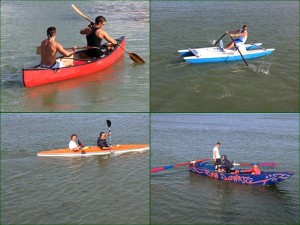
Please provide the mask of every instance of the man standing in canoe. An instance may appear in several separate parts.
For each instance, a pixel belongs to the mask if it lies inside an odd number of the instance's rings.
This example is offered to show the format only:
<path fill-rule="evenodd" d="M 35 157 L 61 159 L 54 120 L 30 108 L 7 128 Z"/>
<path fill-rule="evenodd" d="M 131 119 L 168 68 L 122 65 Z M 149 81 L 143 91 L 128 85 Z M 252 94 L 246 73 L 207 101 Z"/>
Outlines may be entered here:
<path fill-rule="evenodd" d="M 242 44 L 244 44 L 246 42 L 248 34 L 247 31 L 247 25 L 245 25 L 242 27 L 243 28 L 238 30 L 232 31 L 227 31 L 225 32 L 230 34 L 228 35 L 235 37 L 239 37 L 235 39 L 234 40 L 234 41 L 237 45 Z M 225 51 L 227 49 L 231 49 L 234 45 L 233 41 L 232 41 L 224 47 Z"/>
<path fill-rule="evenodd" d="M 107 32 L 102 29 L 106 22 L 106 21 L 105 17 L 101 16 L 97 16 L 99 17 L 96 17 L 94 25 L 92 22 L 89 26 L 82 28 L 84 29 L 80 30 L 80 34 L 84 35 L 85 33 L 87 41 L 87 46 L 91 48 L 88 48 L 86 52 L 88 56 L 93 57 L 100 57 L 104 55 L 107 50 L 111 50 L 115 47 L 114 46 L 118 44 L 117 41 L 112 38 Z M 102 46 L 101 43 L 103 38 L 108 42 L 110 42 L 106 45 Z M 96 48 L 92 48 L 93 47 L 97 47 Z"/>
<path fill-rule="evenodd" d="M 97 145 L 98 147 L 102 149 L 100 150 L 111 150 L 112 148 L 112 146 L 109 146 L 106 141 L 106 138 L 110 136 L 111 135 L 110 131 L 108 134 L 106 134 L 103 132 L 101 132 L 99 138 L 98 136 Z"/>
<path fill-rule="evenodd" d="M 217 142 L 216 145 L 213 150 L 213 158 L 215 162 L 215 169 L 218 170 L 220 169 L 221 162 L 221 158 L 219 153 L 220 143 L 221 142 Z"/>
<path fill-rule="evenodd" d="M 71 52 L 66 51 L 62 46 L 61 44 L 55 41 L 56 35 L 56 28 L 54 27 L 49 27 L 47 30 L 47 34 L 48 38 L 42 41 L 41 46 L 41 62 L 40 66 L 43 68 L 51 68 L 51 69 L 64 67 L 73 65 L 73 60 L 60 61 L 56 61 L 56 53 L 58 52 L 64 56 L 67 57 L 71 57 L 74 53 L 76 49 L 75 45 L 74 47 L 73 47 Z"/>
<path fill-rule="evenodd" d="M 72 134 L 71 137 L 71 141 L 69 143 L 69 148 L 73 151 L 78 151 L 82 149 L 76 144 L 77 136 L 76 134 Z"/>

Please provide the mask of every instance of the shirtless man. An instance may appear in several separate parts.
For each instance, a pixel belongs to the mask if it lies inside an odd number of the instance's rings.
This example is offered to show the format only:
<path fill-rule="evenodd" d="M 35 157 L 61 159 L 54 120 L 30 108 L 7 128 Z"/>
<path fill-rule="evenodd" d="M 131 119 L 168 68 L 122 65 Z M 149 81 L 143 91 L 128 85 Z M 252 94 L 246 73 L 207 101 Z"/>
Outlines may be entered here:
<path fill-rule="evenodd" d="M 55 68 L 59 68 L 73 65 L 73 60 L 60 61 L 56 61 L 56 53 L 58 52 L 64 56 L 67 57 L 71 57 L 74 53 L 76 49 L 76 46 L 73 47 L 71 52 L 67 51 L 63 48 L 61 44 L 55 41 L 56 33 L 56 28 L 54 27 L 50 27 L 47 29 L 47 33 L 48 39 L 43 40 L 41 44 L 41 62 L 40 66 L 43 68 L 50 68 L 54 69 Z"/>
<path fill-rule="evenodd" d="M 244 44 L 246 42 L 248 34 L 247 31 L 247 25 L 244 25 L 242 28 L 242 29 L 237 30 L 228 32 L 227 30 L 226 33 L 229 33 L 230 36 L 234 36 L 239 38 L 234 39 L 234 42 L 237 44 Z M 231 49 L 234 45 L 234 43 L 232 41 L 223 48 L 225 49 Z"/>
<path fill-rule="evenodd" d="M 103 55 L 103 53 L 101 50 L 101 43 L 103 38 L 109 43 L 105 45 L 107 46 L 108 50 L 112 50 L 117 43 L 118 45 L 117 41 L 112 38 L 107 32 L 102 29 L 106 22 L 106 20 L 103 16 L 99 16 L 95 18 L 95 23 L 83 28 L 84 29 L 80 30 L 80 34 L 84 35 L 85 33 L 87 41 L 87 46 L 90 47 L 98 47 L 96 48 L 88 48 L 87 51 L 87 55 L 91 57 L 99 57 Z"/>

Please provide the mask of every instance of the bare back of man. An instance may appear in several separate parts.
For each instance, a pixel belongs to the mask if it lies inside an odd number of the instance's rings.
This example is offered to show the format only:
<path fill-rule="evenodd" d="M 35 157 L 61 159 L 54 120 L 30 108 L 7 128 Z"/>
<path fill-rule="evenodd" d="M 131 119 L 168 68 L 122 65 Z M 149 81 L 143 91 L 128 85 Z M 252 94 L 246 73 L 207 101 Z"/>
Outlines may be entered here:
<path fill-rule="evenodd" d="M 54 27 L 50 27 L 47 31 L 48 39 L 43 40 L 41 44 L 41 64 L 44 66 L 50 67 L 56 64 L 57 63 L 56 56 L 57 51 L 65 57 L 72 57 L 77 47 L 73 47 L 71 52 L 67 51 L 63 48 L 61 44 L 55 41 L 56 34 L 56 30 Z M 58 66 L 56 67 L 64 67 L 73 65 L 73 60 L 71 59 L 67 59 L 69 60 L 60 61 Z M 49 30 L 53 32 L 48 32 Z"/>

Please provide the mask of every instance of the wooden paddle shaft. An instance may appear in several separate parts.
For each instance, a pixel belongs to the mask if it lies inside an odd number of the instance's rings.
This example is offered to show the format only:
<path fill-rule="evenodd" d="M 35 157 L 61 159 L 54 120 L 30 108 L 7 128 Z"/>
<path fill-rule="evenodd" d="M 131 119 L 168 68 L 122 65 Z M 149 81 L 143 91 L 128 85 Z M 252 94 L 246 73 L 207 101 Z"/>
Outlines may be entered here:
<path fill-rule="evenodd" d="M 82 47 L 77 47 L 76 50 L 87 49 L 91 49 L 95 48 L 99 49 L 99 47 L 88 46 L 84 46 Z M 36 53 L 37 55 L 41 55 L 41 46 L 37 46 L 36 49 Z M 66 50 L 72 50 L 72 48 L 63 48 Z"/>
<path fill-rule="evenodd" d="M 73 4 L 72 3 L 72 7 L 77 13 L 90 22 L 93 23 L 90 19 L 86 16 Z"/>

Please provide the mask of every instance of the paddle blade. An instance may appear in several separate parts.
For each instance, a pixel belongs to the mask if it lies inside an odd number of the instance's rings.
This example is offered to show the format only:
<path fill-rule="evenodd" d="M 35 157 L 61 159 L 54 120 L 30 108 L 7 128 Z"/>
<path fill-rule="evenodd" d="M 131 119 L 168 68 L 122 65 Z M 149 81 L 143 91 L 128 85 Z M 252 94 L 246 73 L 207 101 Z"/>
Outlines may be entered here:
<path fill-rule="evenodd" d="M 150 173 L 153 173 L 165 170 L 173 168 L 173 165 L 168 165 L 166 166 L 159 167 L 153 168 L 151 168 Z"/>
<path fill-rule="evenodd" d="M 134 53 L 128 53 L 130 57 L 134 62 L 142 64 L 146 62 L 140 57 L 136 54 Z"/>
<path fill-rule="evenodd" d="M 107 126 L 110 127 L 111 127 L 111 121 L 109 120 L 105 121 L 107 122 Z"/>
<path fill-rule="evenodd" d="M 80 11 L 82 10 L 80 10 L 73 4 L 71 5 L 74 10 L 81 16 L 87 20 L 92 23 L 92 21 L 86 16 Z"/>
<path fill-rule="evenodd" d="M 169 169 L 182 166 L 188 165 L 192 162 L 189 161 L 188 162 L 180 163 L 181 164 L 168 165 L 160 167 L 155 168 L 151 168 L 150 173 L 153 173 Z M 195 162 L 202 162 L 210 160 L 210 158 L 205 158 L 203 159 L 202 159 L 194 161 Z"/>

